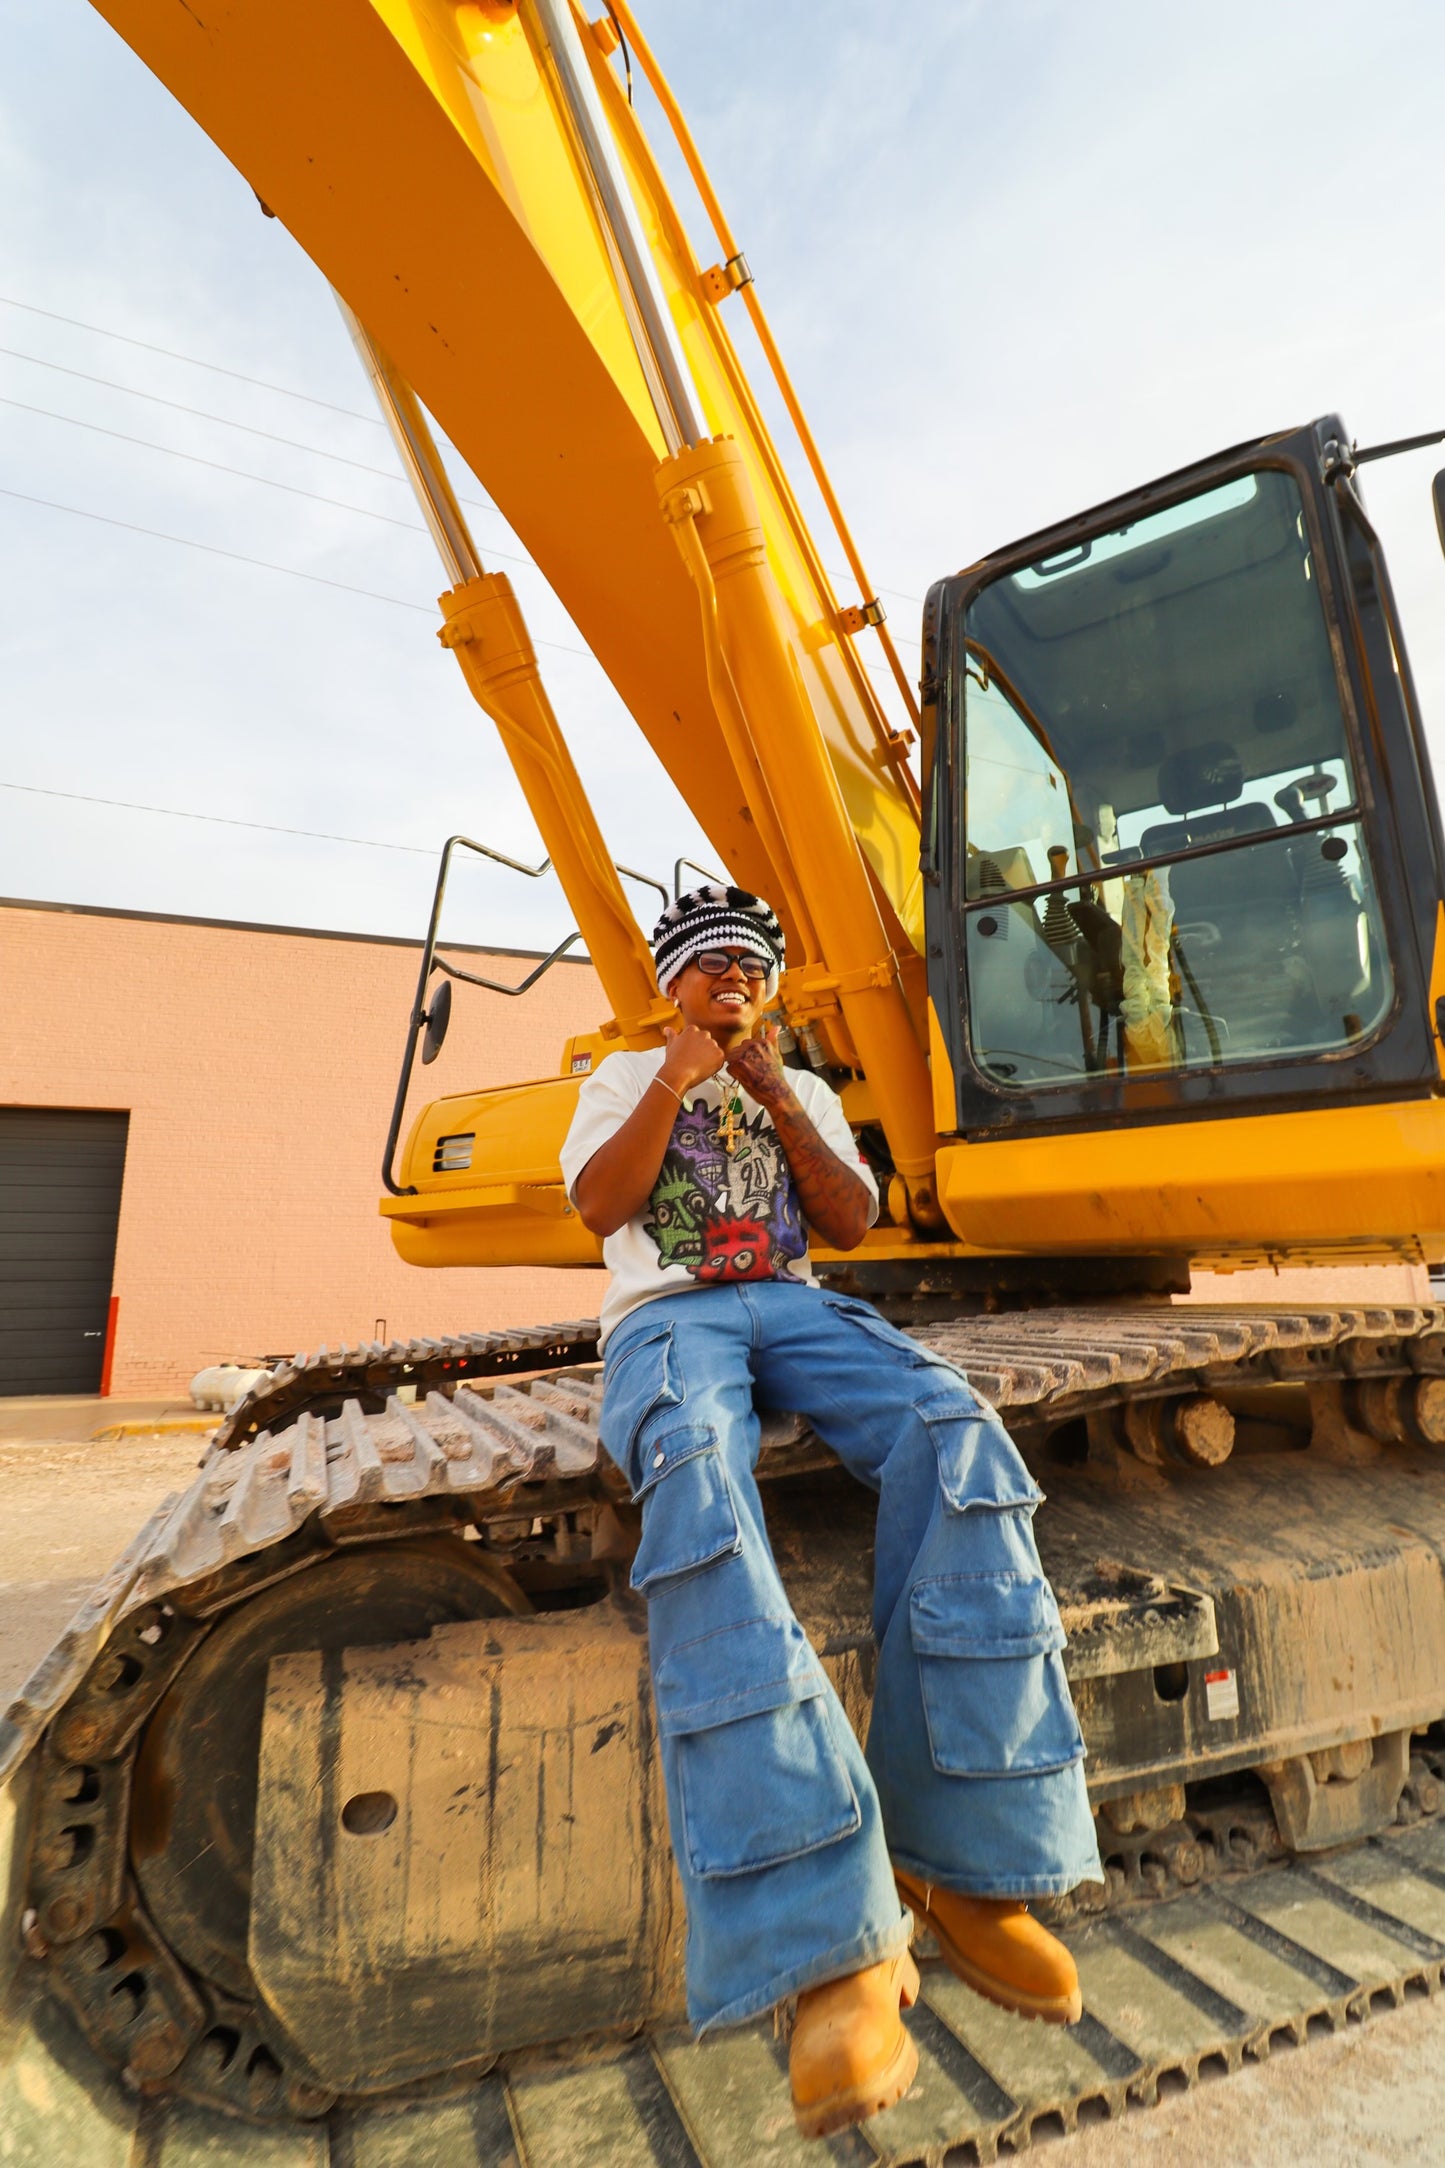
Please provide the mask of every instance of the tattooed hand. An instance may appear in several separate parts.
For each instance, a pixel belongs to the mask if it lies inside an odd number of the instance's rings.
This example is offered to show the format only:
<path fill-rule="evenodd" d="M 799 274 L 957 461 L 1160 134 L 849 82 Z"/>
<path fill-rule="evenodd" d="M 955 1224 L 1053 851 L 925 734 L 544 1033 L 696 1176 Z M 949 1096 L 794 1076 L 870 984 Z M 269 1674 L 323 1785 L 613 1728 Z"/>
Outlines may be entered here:
<path fill-rule="evenodd" d="M 768 1111 L 792 1173 L 806 1221 L 823 1240 L 842 1251 L 856 1248 L 866 1234 L 870 1213 L 870 1192 L 858 1172 L 840 1159 L 823 1139 L 799 1099 L 777 1050 L 777 1026 L 765 1025 L 758 1036 L 745 1041 L 728 1051 L 727 1070 Z"/>
<path fill-rule="evenodd" d="M 792 1087 L 778 1051 L 778 1026 L 764 1023 L 758 1036 L 743 1041 L 729 1050 L 726 1065 L 731 1076 L 761 1105 L 773 1110 L 793 1099 Z"/>

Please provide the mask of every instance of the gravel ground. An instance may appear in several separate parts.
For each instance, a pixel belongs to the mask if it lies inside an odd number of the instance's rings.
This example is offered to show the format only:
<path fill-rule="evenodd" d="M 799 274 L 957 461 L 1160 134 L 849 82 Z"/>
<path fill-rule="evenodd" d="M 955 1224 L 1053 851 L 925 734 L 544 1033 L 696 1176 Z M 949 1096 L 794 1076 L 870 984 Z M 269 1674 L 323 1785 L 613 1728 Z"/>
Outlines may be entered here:
<path fill-rule="evenodd" d="M 1268 2061 L 1075 2135 L 1039 2143 L 1035 2157 L 1061 2168 L 1277 2168 L 1297 2154 L 1324 2168 L 1411 2168 L 1445 2161 L 1445 2001 L 1445 1994 L 1316 2040 L 1301 2050 L 1277 2049 Z M 193 1433 L 103 1443 L 41 1439 L 0 1444 L 0 1690 L 7 1697 L 27 1676 L 99 1575 L 113 1562 L 165 1494 L 188 1484 L 206 1441 Z"/>
<path fill-rule="evenodd" d="M 165 1495 L 188 1486 L 205 1445 L 205 1437 L 183 1432 L 154 1438 L 130 1437 L 115 1443 L 44 1440 L 0 1445 L 0 1648 L 0 1704 L 21 1685 L 103 1572 L 114 1562 Z"/>

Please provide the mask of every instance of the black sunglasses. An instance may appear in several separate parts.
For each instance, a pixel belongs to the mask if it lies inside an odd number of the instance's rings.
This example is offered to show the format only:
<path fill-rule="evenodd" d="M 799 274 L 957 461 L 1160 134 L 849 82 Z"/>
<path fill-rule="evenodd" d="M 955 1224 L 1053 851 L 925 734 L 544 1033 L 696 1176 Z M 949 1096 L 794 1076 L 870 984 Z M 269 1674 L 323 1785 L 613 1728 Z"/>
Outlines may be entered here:
<path fill-rule="evenodd" d="M 722 950 L 704 950 L 691 959 L 706 976 L 714 978 L 725 976 L 735 963 L 748 980 L 766 980 L 772 967 L 769 960 L 750 952 L 734 955 Z"/>

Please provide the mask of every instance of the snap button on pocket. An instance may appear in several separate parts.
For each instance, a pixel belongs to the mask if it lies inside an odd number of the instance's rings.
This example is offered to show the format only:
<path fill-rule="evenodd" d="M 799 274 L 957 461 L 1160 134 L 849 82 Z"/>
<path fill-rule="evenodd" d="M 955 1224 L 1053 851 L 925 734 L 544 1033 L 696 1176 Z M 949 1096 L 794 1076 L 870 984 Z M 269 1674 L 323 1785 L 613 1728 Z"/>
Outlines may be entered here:
<path fill-rule="evenodd" d="M 654 1471 L 673 1463 L 666 1473 L 653 1475 L 642 1495 L 644 1514 L 642 1539 L 631 1570 L 630 1586 L 644 1594 L 709 1567 L 741 1551 L 741 1537 L 725 1464 L 713 1432 L 706 1426 L 685 1426 L 667 1434 L 652 1459 Z"/>

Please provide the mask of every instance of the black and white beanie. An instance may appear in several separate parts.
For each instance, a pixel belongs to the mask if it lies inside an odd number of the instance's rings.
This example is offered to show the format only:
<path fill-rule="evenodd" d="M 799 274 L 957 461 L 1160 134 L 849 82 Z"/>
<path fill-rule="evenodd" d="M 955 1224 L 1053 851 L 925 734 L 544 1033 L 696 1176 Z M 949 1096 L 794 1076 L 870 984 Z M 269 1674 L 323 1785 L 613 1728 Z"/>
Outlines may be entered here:
<path fill-rule="evenodd" d="M 702 951 L 725 947 L 743 947 L 769 958 L 771 967 L 766 984 L 766 998 L 771 999 L 776 992 L 785 953 L 784 933 L 775 912 L 763 899 L 739 888 L 711 883 L 684 894 L 665 908 L 652 933 L 652 947 L 660 991 L 665 995 L 684 967 Z"/>

